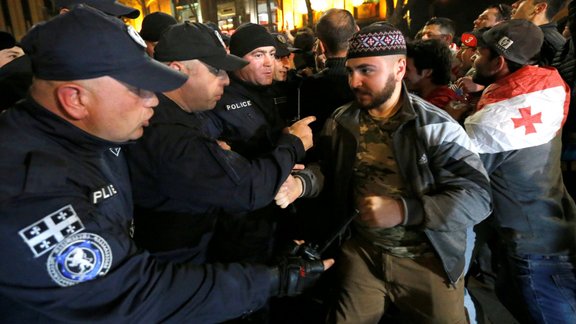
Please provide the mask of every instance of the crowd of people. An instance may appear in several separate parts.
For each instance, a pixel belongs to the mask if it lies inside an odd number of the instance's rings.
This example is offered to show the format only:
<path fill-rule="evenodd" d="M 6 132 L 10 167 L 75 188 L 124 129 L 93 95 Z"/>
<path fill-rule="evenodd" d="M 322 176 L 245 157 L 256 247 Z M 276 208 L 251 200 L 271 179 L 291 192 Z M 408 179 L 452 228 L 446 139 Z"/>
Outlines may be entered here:
<path fill-rule="evenodd" d="M 571 93 L 576 84 L 574 40 L 553 19 L 562 8 L 567 8 L 566 30 L 576 34 L 576 0 L 524 0 L 488 6 L 463 34 L 458 35 L 452 19 L 433 16 L 412 39 L 387 21 L 360 27 L 349 10 L 328 9 L 311 28 L 275 33 L 256 23 L 244 23 L 228 36 L 213 23 L 181 22 L 161 11 L 145 16 L 139 33 L 121 20 L 139 17 L 139 11 L 112 0 L 56 0 L 57 16 L 32 28 L 18 43 L 9 33 L 0 33 L 0 134 L 2 186 L 0 190 L 0 259 L 0 321 L 10 323 L 124 322 L 255 323 L 483 323 L 485 319 L 466 288 L 469 277 L 493 286 L 500 301 L 520 323 L 576 323 L 576 176 L 576 124 Z"/>

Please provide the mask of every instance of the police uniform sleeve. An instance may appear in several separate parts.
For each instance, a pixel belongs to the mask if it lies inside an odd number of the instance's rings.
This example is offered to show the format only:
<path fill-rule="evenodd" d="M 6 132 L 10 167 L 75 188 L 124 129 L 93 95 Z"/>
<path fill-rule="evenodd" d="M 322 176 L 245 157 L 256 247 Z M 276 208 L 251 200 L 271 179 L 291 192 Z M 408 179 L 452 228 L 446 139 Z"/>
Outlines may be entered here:
<path fill-rule="evenodd" d="M 295 163 L 304 157 L 305 152 L 302 142 L 296 137 L 288 134 L 282 135 L 276 147 L 271 151 L 251 160 L 245 158 L 231 150 L 222 149 L 214 140 L 198 136 L 184 130 L 176 136 L 174 126 L 165 126 L 172 128 L 165 132 L 155 128 L 156 134 L 145 138 L 141 145 L 130 149 L 130 160 L 132 172 L 140 174 L 151 172 L 160 187 L 159 191 L 169 199 L 188 202 L 193 208 L 215 206 L 232 213 L 244 212 L 263 207 L 273 201 L 274 196 L 291 171 Z M 138 171 L 133 168 L 151 168 L 138 163 L 144 159 L 155 160 L 157 174 L 152 169 L 145 172 Z M 175 144 L 164 149 L 159 149 L 161 141 L 165 141 L 168 135 L 172 138 L 168 141 Z"/>
<path fill-rule="evenodd" d="M 260 307 L 269 297 L 272 271 L 266 267 L 239 265 L 207 265 L 199 266 L 184 264 L 160 263 L 136 247 L 129 235 L 129 221 L 132 215 L 120 215 L 119 209 L 93 204 L 82 190 L 66 177 L 67 164 L 61 161 L 60 167 L 43 168 L 40 162 L 37 169 L 31 168 L 24 174 L 20 168 L 9 169 L 0 166 L 0 174 L 14 173 L 4 178 L 6 186 L 20 193 L 3 190 L 0 199 L 0 258 L 4 261 L 0 271 L 0 298 L 8 298 L 25 307 L 27 312 L 42 314 L 55 321 L 72 322 L 217 322 L 236 317 Z M 41 171 L 45 171 L 43 180 L 32 183 L 31 177 Z M 115 197 L 103 202 L 114 205 Z"/>

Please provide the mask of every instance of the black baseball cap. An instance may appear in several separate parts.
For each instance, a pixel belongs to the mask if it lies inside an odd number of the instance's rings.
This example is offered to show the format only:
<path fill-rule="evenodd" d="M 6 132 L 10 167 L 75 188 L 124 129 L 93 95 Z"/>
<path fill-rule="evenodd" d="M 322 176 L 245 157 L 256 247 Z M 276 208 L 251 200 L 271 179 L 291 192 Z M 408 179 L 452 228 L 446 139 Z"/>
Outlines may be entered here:
<path fill-rule="evenodd" d="M 300 51 L 292 46 L 291 47 L 287 38 L 284 34 L 276 33 L 271 33 L 274 39 L 276 51 L 275 57 L 284 57 L 290 55 L 290 53 Z"/>
<path fill-rule="evenodd" d="M 205 25 L 200 23 L 190 22 L 186 22 L 174 25 L 166 29 L 162 34 L 156 46 L 154 55 L 155 59 L 162 62 L 181 61 L 197 59 L 211 66 L 228 71 L 234 71 L 242 68 L 248 64 L 249 62 L 237 56 L 228 54 L 225 49 L 223 41 L 217 32 Z"/>
<path fill-rule="evenodd" d="M 76 6 L 80 4 L 84 4 L 90 6 L 99 10 L 109 15 L 117 17 L 124 17 L 133 19 L 138 17 L 140 15 L 140 11 L 138 9 L 124 5 L 115 0 L 56 0 L 55 5 L 57 9 L 62 8 L 72 9 Z"/>
<path fill-rule="evenodd" d="M 500 55 L 511 61 L 522 65 L 533 64 L 537 62 L 538 55 L 540 52 L 544 37 L 540 28 L 531 22 L 523 19 L 513 19 L 495 25 L 483 34 L 478 46 L 491 48 Z"/>
<path fill-rule="evenodd" d="M 104 76 L 108 76 L 136 87 L 155 92 L 163 92 L 178 88 L 187 80 L 186 76 L 150 58 L 145 52 L 146 44 L 135 30 L 121 21 L 89 6 L 80 5 L 67 13 L 56 17 L 32 28 L 28 34 L 23 38 L 21 44 L 24 50 L 31 58 L 33 74 L 38 78 L 46 80 L 66 81 L 90 79 Z"/>

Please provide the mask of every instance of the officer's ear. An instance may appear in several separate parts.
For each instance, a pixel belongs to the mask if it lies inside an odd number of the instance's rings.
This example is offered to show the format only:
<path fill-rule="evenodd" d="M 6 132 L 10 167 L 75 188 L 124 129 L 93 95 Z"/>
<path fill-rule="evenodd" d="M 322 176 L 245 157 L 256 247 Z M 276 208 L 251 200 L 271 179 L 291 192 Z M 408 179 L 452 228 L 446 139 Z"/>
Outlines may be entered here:
<path fill-rule="evenodd" d="M 183 62 L 177 61 L 173 61 L 168 64 L 168 67 L 187 75 L 189 74 L 190 66 L 191 65 L 186 64 Z"/>
<path fill-rule="evenodd" d="M 86 105 L 87 100 L 86 95 L 86 90 L 81 85 L 74 83 L 63 83 L 56 88 L 56 95 L 63 113 L 69 118 L 73 120 L 81 120 L 88 116 L 88 111 Z"/>

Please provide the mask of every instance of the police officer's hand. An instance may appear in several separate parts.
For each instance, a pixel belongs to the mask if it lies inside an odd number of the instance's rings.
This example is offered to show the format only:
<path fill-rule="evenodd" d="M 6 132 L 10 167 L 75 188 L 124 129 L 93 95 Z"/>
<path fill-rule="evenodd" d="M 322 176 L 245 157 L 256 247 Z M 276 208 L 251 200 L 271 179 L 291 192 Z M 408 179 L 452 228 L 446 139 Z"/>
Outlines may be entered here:
<path fill-rule="evenodd" d="M 313 146 L 313 136 L 311 128 L 308 125 L 317 119 L 313 116 L 308 116 L 292 124 L 291 126 L 287 127 L 287 132 L 300 138 L 304 146 L 305 150 L 307 150 Z"/>
<path fill-rule="evenodd" d="M 289 296 L 294 296 L 302 293 L 307 288 L 311 287 L 319 278 L 323 271 L 331 267 L 334 263 L 334 259 L 320 260 L 306 260 L 300 256 L 290 255 L 282 258 L 278 265 L 273 268 L 273 276 L 271 286 L 272 295 L 280 297 Z"/>

